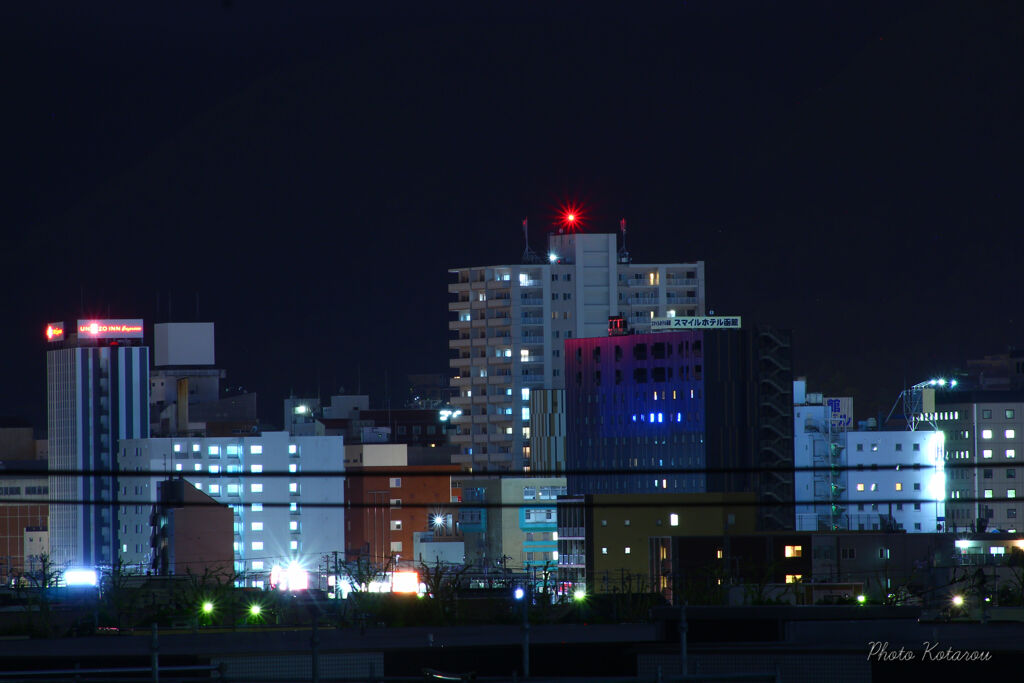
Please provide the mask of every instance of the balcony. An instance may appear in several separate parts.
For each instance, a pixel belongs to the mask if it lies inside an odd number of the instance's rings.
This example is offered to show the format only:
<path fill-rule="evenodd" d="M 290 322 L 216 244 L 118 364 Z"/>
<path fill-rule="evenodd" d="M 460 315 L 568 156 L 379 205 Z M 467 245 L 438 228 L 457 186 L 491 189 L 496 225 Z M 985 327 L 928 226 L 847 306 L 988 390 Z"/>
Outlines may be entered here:
<path fill-rule="evenodd" d="M 467 338 L 462 338 L 458 339 L 449 340 L 449 349 L 468 349 L 472 344 L 473 339 Z"/>
<path fill-rule="evenodd" d="M 449 367 L 454 368 L 460 369 L 468 366 L 472 360 L 471 358 L 449 358 Z"/>
<path fill-rule="evenodd" d="M 543 345 L 545 338 L 541 335 L 522 335 L 520 339 L 525 344 L 532 344 Z"/>
<path fill-rule="evenodd" d="M 469 310 L 471 302 L 467 300 L 465 301 L 455 301 L 449 302 L 448 307 L 448 311 L 458 311 Z"/>
<path fill-rule="evenodd" d="M 454 331 L 459 331 L 469 329 L 471 325 L 471 321 L 453 320 L 448 322 L 448 329 Z"/>
<path fill-rule="evenodd" d="M 675 278 L 666 276 L 665 283 L 666 287 L 696 287 L 698 284 L 698 279 Z"/>
<path fill-rule="evenodd" d="M 486 322 L 488 327 L 502 327 L 510 325 L 511 319 L 507 317 L 497 317 L 493 318 L 488 318 Z"/>
<path fill-rule="evenodd" d="M 514 416 L 510 414 L 496 414 L 487 415 L 488 422 L 496 423 L 513 422 Z"/>
<path fill-rule="evenodd" d="M 630 297 L 626 303 L 632 306 L 636 305 L 649 306 L 658 305 L 659 301 L 658 297 Z"/>
<path fill-rule="evenodd" d="M 520 280 L 520 287 L 523 288 L 542 287 L 543 283 L 541 280 L 529 279 L 527 280 Z"/>
<path fill-rule="evenodd" d="M 519 300 L 522 306 L 543 306 L 543 299 L 539 297 L 523 297 Z"/>
<path fill-rule="evenodd" d="M 631 279 L 627 280 L 619 284 L 623 284 L 628 287 L 658 287 L 658 284 L 651 284 L 648 278 L 641 279 Z"/>
<path fill-rule="evenodd" d="M 488 308 L 496 309 L 501 308 L 507 308 L 511 306 L 511 299 L 507 298 L 489 298 L 486 303 Z"/>
<path fill-rule="evenodd" d="M 697 304 L 697 297 L 667 296 L 666 301 L 668 305 L 684 304 L 685 305 L 690 304 L 688 305 Z"/>
<path fill-rule="evenodd" d="M 467 376 L 463 376 L 454 376 L 450 378 L 450 387 L 466 387 L 471 385 L 472 378 Z"/>
<path fill-rule="evenodd" d="M 528 373 L 520 376 L 521 381 L 525 384 L 530 383 L 542 383 L 544 380 L 544 375 L 539 373 Z"/>
<path fill-rule="evenodd" d="M 511 374 L 505 375 L 490 374 L 487 378 L 488 385 L 511 385 L 513 382 L 513 377 Z"/>
<path fill-rule="evenodd" d="M 530 355 L 526 356 L 520 356 L 520 363 L 540 363 L 544 362 L 544 357 L 539 355 Z"/>
<path fill-rule="evenodd" d="M 448 292 L 455 294 L 466 292 L 468 292 L 470 288 L 470 282 L 458 282 L 456 283 L 449 283 L 448 288 Z"/>

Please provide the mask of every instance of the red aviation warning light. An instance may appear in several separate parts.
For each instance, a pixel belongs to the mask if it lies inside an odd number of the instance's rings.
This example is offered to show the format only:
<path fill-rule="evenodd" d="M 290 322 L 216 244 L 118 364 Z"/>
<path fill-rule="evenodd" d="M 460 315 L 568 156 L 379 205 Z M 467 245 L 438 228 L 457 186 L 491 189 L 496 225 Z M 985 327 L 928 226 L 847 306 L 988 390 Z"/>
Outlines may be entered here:
<path fill-rule="evenodd" d="M 556 222 L 561 232 L 577 232 L 581 231 L 586 221 L 586 217 L 580 205 L 571 202 L 562 205 Z"/>

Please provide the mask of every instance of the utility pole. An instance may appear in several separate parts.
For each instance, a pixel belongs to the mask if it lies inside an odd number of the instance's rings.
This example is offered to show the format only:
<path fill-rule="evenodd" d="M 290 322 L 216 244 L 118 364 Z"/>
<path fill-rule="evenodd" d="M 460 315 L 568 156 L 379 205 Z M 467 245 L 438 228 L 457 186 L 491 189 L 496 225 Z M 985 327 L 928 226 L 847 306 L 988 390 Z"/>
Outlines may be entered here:
<path fill-rule="evenodd" d="M 523 636 L 522 649 L 523 675 L 524 679 L 528 679 L 530 675 L 529 634 L 530 628 L 528 610 L 529 603 L 532 597 L 532 588 L 528 583 L 525 588 L 522 601 L 523 605 L 522 614 L 522 632 Z"/>

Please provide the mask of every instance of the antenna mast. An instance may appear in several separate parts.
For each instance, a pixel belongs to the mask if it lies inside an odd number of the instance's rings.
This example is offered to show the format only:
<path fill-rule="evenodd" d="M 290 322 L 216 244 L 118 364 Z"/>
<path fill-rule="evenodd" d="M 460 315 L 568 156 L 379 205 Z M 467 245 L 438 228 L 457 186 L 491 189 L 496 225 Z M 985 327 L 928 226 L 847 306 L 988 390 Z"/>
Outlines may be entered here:
<path fill-rule="evenodd" d="M 543 262 L 539 255 L 530 248 L 528 238 L 528 219 L 524 218 L 522 221 L 522 226 L 524 237 L 525 248 L 522 257 L 522 261 L 528 264 L 541 263 Z"/>
<path fill-rule="evenodd" d="M 631 257 L 626 247 L 626 219 L 622 218 L 620 221 L 620 229 L 622 237 L 621 247 L 618 252 L 618 259 L 620 263 L 631 263 Z"/>

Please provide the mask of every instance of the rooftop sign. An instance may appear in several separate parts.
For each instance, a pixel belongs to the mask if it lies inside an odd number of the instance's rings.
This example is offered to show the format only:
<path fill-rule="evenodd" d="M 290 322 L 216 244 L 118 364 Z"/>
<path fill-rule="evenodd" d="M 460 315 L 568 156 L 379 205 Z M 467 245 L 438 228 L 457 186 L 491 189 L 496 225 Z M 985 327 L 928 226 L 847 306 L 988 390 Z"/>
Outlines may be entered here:
<path fill-rule="evenodd" d="M 143 319 L 104 319 L 100 320 L 77 320 L 77 331 L 80 338 L 91 338 L 98 339 L 102 338 L 139 339 L 143 338 Z"/>
<path fill-rule="evenodd" d="M 50 342 L 56 342 L 64 340 L 64 322 L 54 322 L 47 325 L 44 333 L 47 341 Z"/>
<path fill-rule="evenodd" d="M 651 320 L 651 332 L 686 330 L 741 329 L 741 316 L 691 316 L 685 317 L 655 318 Z"/>

